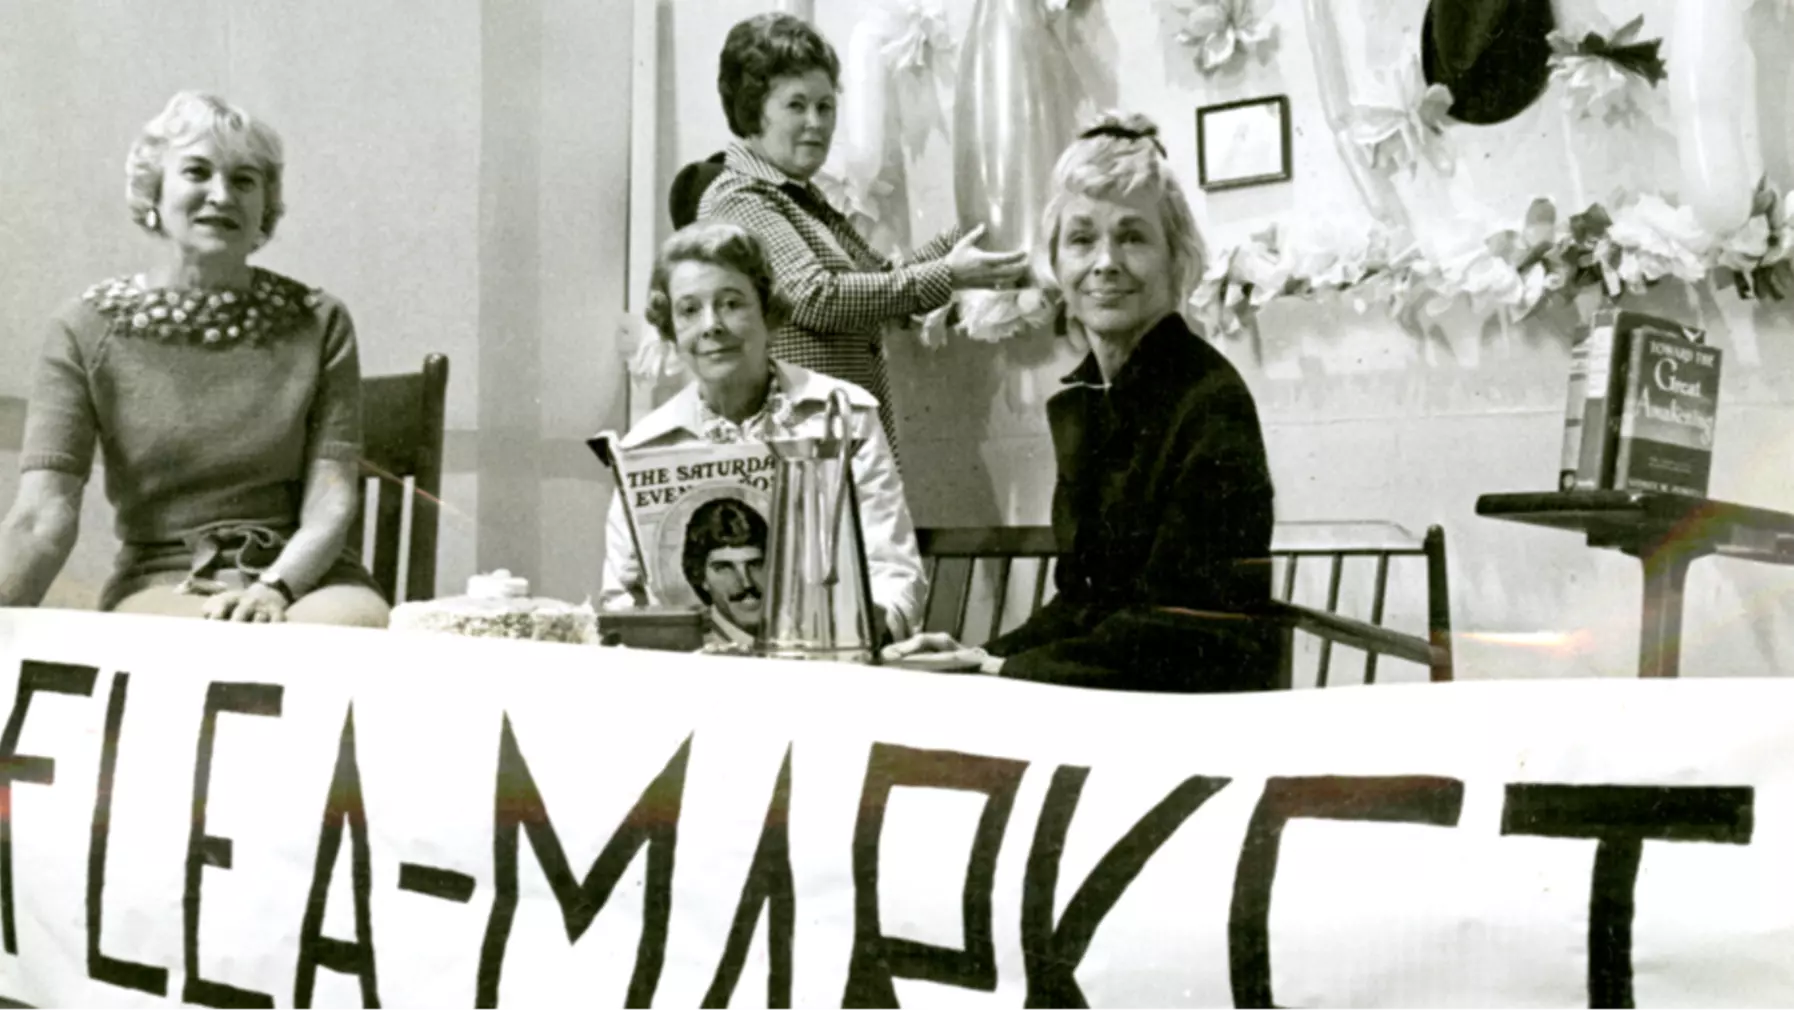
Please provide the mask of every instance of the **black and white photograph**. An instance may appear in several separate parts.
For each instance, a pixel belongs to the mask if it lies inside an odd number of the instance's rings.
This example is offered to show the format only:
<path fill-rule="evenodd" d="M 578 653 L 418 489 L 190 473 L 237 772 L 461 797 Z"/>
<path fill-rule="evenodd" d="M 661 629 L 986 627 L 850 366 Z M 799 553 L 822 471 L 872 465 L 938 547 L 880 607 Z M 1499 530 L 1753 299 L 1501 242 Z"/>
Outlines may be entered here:
<path fill-rule="evenodd" d="M 1794 466 L 1794 0 L 0 0 L 0 1007 L 1794 1007 Z"/>

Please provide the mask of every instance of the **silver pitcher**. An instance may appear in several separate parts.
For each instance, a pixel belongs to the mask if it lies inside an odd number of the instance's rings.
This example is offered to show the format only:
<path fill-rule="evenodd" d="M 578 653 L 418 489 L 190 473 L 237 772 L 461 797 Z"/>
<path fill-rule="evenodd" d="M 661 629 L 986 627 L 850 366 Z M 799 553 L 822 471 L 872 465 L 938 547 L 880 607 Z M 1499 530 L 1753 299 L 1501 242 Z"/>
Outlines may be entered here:
<path fill-rule="evenodd" d="M 854 430 L 854 414 L 844 392 L 837 389 L 828 402 L 821 436 L 769 440 L 775 468 L 770 524 L 764 618 L 756 638 L 757 652 L 767 657 L 876 663 L 878 659 L 866 556 L 853 477 L 852 458 L 862 441 Z"/>

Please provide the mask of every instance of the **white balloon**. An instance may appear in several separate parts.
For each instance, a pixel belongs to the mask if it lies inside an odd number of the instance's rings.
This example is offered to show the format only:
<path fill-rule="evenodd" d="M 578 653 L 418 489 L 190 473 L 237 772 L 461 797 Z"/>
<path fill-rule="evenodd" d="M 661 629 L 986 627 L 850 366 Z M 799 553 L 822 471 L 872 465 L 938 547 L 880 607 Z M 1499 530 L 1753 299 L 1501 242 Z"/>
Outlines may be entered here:
<path fill-rule="evenodd" d="M 1048 24 L 1040 0 L 978 0 L 962 50 L 954 113 L 955 196 L 959 222 L 968 228 L 984 223 L 987 230 L 981 245 L 992 250 L 1028 249 L 1034 244 L 1040 216 L 1050 194 L 1052 172 L 1060 155 L 1075 137 L 1080 82 L 1064 48 Z"/>
<path fill-rule="evenodd" d="M 840 152 L 843 170 L 851 178 L 869 180 L 876 176 L 883 165 L 887 98 L 887 72 L 880 48 L 884 40 L 878 20 L 869 18 L 857 25 L 849 39 L 841 70 L 841 100 L 835 144 Z"/>
<path fill-rule="evenodd" d="M 1389 180 L 1371 168 L 1360 149 L 1347 135 L 1351 122 L 1351 92 L 1347 80 L 1334 7 L 1328 0 L 1304 0 L 1303 9 L 1311 55 L 1315 68 L 1321 106 L 1336 148 L 1367 208 L 1376 219 L 1392 229 L 1403 232 L 1409 228 L 1407 210 Z"/>
<path fill-rule="evenodd" d="M 1692 209 L 1704 228 L 1720 234 L 1740 226 L 1748 215 L 1756 182 L 1763 169 L 1755 95 L 1756 71 L 1745 23 L 1745 9 L 1753 0 L 1677 0 L 1668 41 L 1668 68 L 1671 106 L 1679 152 L 1682 203 Z"/>
<path fill-rule="evenodd" d="M 1750 12 L 1748 27 L 1758 71 L 1758 113 L 1765 171 L 1773 185 L 1783 192 L 1794 187 L 1794 3 L 1789 0 L 1758 0 Z"/>

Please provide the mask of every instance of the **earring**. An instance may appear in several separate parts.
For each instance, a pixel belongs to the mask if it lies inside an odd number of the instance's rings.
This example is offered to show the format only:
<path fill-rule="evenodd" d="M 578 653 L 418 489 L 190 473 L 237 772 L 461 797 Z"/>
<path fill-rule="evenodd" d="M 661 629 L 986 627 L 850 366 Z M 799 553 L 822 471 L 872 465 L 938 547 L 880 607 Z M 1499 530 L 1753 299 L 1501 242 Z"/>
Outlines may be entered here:
<path fill-rule="evenodd" d="M 160 220 L 159 213 L 155 208 L 151 208 L 146 213 L 144 220 L 145 227 L 150 231 L 160 233 Z"/>

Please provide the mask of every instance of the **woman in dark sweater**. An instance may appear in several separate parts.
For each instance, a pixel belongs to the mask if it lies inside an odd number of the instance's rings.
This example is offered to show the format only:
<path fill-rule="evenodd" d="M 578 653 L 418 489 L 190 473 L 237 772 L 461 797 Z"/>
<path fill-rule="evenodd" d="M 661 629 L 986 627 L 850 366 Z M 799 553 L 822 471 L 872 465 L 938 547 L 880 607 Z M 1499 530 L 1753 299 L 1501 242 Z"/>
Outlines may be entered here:
<path fill-rule="evenodd" d="M 1269 550 L 1273 521 L 1273 491 L 1255 404 L 1243 381 L 1227 360 L 1191 330 L 1178 311 L 1204 270 L 1201 235 L 1149 120 L 1109 115 L 1082 135 L 1060 158 L 1043 220 L 1035 273 L 1063 294 L 1069 327 L 1083 334 L 1091 351 L 1047 406 L 1058 466 L 1052 513 L 1060 549 L 1055 598 L 1019 628 L 967 654 L 987 672 L 1024 680 L 1146 691 L 1201 692 L 1269 689 L 1281 660 L 1281 632 L 1261 614 L 1270 596 Z M 893 646 L 889 657 L 963 649 L 950 638 L 934 633 Z"/>

